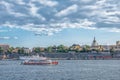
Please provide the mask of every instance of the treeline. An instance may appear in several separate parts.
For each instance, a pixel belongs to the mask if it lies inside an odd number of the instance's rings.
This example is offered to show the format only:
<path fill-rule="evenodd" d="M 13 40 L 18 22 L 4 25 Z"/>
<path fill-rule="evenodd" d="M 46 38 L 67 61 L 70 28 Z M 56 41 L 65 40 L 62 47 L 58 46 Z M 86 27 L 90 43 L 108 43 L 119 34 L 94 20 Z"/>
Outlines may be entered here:
<path fill-rule="evenodd" d="M 0 48 L 0 54 L 7 54 L 5 55 L 9 54 L 18 53 L 16 54 L 26 55 L 38 53 L 66 53 L 73 52 L 77 53 L 82 52 L 92 52 L 90 51 L 102 52 L 103 51 L 102 47 L 101 47 L 97 49 L 90 49 L 92 48 L 88 45 L 85 45 L 81 47 L 81 46 L 77 44 L 72 44 L 74 45 L 67 47 L 69 46 L 61 45 L 57 45 L 59 46 L 53 45 L 55 46 L 41 47 L 35 47 L 31 49 L 23 47 L 14 47 L 16 48 L 12 47 L 7 48 L 9 49 L 5 49 L 1 47 Z M 110 52 L 114 52 L 113 48 L 112 50 L 111 48 Z"/>
<path fill-rule="evenodd" d="M 55 46 L 57 45 L 45 47 L 35 47 L 31 49 L 23 47 L 14 47 L 16 48 L 12 47 L 7 48 L 9 49 L 5 49 L 1 47 L 0 48 L 0 53 L 3 54 L 10 54 L 15 53 L 22 54 L 35 53 L 40 53 L 44 52 L 49 53 L 67 53 L 71 51 L 78 52 L 86 52 L 90 51 L 90 47 L 86 45 L 85 47 L 80 47 L 82 46 L 78 45 L 72 44 L 74 45 L 67 47 L 69 46 L 61 45 Z"/>

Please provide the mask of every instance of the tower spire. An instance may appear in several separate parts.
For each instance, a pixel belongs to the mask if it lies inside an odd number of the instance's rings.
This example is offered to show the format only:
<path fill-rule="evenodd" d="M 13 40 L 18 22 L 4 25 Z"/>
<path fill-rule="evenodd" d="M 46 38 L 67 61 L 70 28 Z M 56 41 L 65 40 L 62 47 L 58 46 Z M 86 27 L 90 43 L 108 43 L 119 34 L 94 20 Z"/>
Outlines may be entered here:
<path fill-rule="evenodd" d="M 92 43 L 92 46 L 98 46 L 98 44 L 95 37 L 94 38 L 94 39 Z"/>
<path fill-rule="evenodd" d="M 93 42 L 96 42 L 95 35 L 94 38 Z"/>

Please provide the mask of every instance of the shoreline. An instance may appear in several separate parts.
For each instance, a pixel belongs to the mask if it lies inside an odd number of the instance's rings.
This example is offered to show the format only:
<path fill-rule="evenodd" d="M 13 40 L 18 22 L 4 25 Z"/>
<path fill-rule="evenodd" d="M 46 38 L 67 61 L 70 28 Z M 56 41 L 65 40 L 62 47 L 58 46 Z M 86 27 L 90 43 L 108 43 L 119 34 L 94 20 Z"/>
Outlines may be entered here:
<path fill-rule="evenodd" d="M 39 53 L 40 56 L 44 56 L 53 60 L 120 60 L 120 53 L 113 53 L 115 54 L 111 53 L 110 54 L 102 53 L 90 53 L 87 52 L 83 53 L 43 53 L 45 54 Z M 14 54 L 6 55 L 1 55 L 0 60 L 5 59 L 19 60 L 19 57 L 22 56 L 30 56 L 35 54 L 21 55 L 17 53 L 12 53 Z M 112 54 L 114 55 L 111 55 Z"/>
<path fill-rule="evenodd" d="M 115 58 L 103 59 L 73 59 L 61 58 L 49 58 L 47 59 L 56 60 L 120 60 L 120 58 Z M 6 60 L 9 61 L 20 60 L 19 58 L 14 58 L 16 59 L 12 58 L 14 59 L 10 58 L 12 59 L 0 59 L 0 61 Z"/>

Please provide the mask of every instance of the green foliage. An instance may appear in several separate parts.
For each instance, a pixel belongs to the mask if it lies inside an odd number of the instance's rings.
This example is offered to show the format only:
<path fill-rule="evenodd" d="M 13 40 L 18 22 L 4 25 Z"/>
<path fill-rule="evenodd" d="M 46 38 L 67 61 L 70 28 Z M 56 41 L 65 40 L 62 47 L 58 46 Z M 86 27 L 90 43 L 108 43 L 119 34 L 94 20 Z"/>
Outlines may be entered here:
<path fill-rule="evenodd" d="M 90 46 L 89 45 L 85 45 L 85 47 L 88 49 L 86 50 L 90 49 Z"/>
<path fill-rule="evenodd" d="M 68 48 L 67 47 L 63 45 L 59 45 L 57 48 L 57 52 L 66 52 L 64 53 L 68 52 Z"/>
<path fill-rule="evenodd" d="M 6 52 L 11 54 L 14 49 L 15 48 L 11 47 L 7 50 L 8 51 Z"/>
<path fill-rule="evenodd" d="M 114 48 L 112 48 L 111 47 L 110 52 L 114 53 L 112 52 L 115 52 Z"/>
<path fill-rule="evenodd" d="M 36 47 L 36 49 L 35 47 L 33 52 L 38 53 L 42 52 L 40 51 L 40 47 Z"/>
<path fill-rule="evenodd" d="M 18 48 L 18 54 L 24 54 L 24 49 L 22 48 Z"/>
<path fill-rule="evenodd" d="M 89 45 L 85 45 L 82 49 L 81 53 L 82 52 L 89 52 L 90 50 L 90 46 Z"/>
<path fill-rule="evenodd" d="M 0 54 L 4 53 L 3 52 L 3 50 L 1 46 L 0 48 Z"/>
<path fill-rule="evenodd" d="M 46 48 L 46 51 L 50 53 L 52 52 L 52 46 L 50 46 Z"/>

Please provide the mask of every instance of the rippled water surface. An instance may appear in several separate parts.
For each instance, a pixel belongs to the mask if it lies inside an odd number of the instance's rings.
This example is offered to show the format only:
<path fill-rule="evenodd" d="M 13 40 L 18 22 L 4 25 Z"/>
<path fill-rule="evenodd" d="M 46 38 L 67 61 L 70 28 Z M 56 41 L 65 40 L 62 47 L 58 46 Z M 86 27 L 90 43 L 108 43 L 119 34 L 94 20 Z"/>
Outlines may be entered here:
<path fill-rule="evenodd" d="M 3 60 L 5 61 L 0 61 L 0 80 L 120 80 L 120 60 L 60 60 L 58 65 L 54 66 L 48 66 L 32 65 L 20 65 L 21 61 L 7 61 Z"/>

